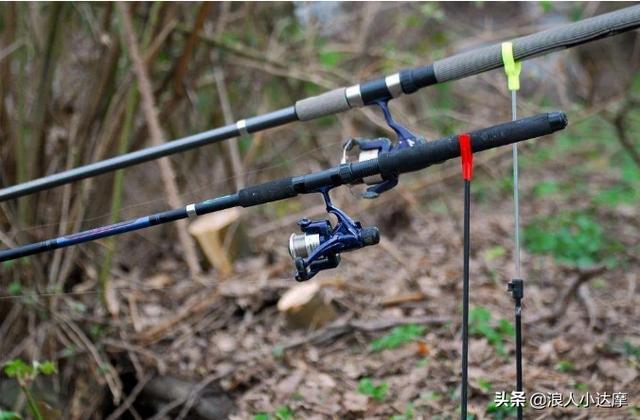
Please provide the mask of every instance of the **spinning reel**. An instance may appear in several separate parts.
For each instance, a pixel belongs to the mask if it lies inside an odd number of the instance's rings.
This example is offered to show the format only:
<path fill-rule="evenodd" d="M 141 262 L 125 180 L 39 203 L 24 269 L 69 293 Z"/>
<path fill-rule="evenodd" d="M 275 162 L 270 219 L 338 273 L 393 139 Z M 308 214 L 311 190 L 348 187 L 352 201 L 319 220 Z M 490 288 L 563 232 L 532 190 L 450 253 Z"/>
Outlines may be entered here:
<path fill-rule="evenodd" d="M 415 135 L 409 130 L 394 120 L 390 112 L 388 105 L 388 100 L 375 102 L 383 112 L 386 121 L 389 126 L 397 135 L 397 143 L 393 144 L 390 139 L 386 138 L 368 139 L 350 139 L 344 144 L 341 162 L 343 164 L 349 161 L 347 154 L 357 147 L 360 151 L 357 160 L 359 162 L 372 159 L 377 158 L 380 153 L 388 152 L 414 146 L 418 143 L 426 141 L 425 139 Z M 391 189 L 397 185 L 399 177 L 395 176 L 385 179 L 378 175 L 363 179 L 362 182 L 369 186 L 362 194 L 362 198 L 372 199 L 376 198 L 382 193 Z"/>
<path fill-rule="evenodd" d="M 302 219 L 298 221 L 302 234 L 292 234 L 289 240 L 289 253 L 294 260 L 296 271 L 295 277 L 298 282 L 308 280 L 315 276 L 319 271 L 337 267 L 340 261 L 340 253 L 361 248 L 379 243 L 379 232 L 377 227 L 362 227 L 360 222 L 352 220 L 347 214 L 332 204 L 329 194 L 330 186 L 318 190 L 322 195 L 325 201 L 327 212 L 336 216 L 338 222 L 334 227 L 329 220 L 316 220 Z"/>
<path fill-rule="evenodd" d="M 302 234 L 291 234 L 288 246 L 290 255 L 294 260 L 296 271 L 295 277 L 297 281 L 309 280 L 321 270 L 336 268 L 340 262 L 340 253 L 361 248 L 379 243 L 379 232 L 377 227 L 362 227 L 360 223 L 351 219 L 347 214 L 332 204 L 329 195 L 330 186 L 316 191 L 323 195 L 328 213 L 335 215 L 338 221 L 334 227 L 329 220 L 316 220 L 302 219 L 298 221 Z M 388 100 L 375 102 L 382 110 L 387 123 L 396 133 L 398 142 L 394 145 L 389 138 L 366 139 L 351 139 L 343 146 L 342 164 L 348 163 L 347 153 L 357 147 L 359 151 L 358 162 L 377 158 L 379 154 L 413 146 L 425 140 L 418 137 L 394 120 L 388 108 Z M 384 178 L 379 175 L 366 178 L 360 181 L 369 186 L 361 195 L 365 198 L 373 199 L 396 186 L 398 182 L 398 176 Z"/>

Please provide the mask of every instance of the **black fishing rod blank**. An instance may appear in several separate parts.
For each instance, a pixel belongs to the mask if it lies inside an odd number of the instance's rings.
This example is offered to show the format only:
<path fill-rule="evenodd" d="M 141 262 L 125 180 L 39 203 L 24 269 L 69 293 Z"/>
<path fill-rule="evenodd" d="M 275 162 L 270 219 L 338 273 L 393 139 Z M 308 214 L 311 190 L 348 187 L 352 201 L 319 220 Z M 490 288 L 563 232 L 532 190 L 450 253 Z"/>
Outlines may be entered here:
<path fill-rule="evenodd" d="M 333 90 L 320 95 L 300 100 L 292 106 L 259 116 L 242 120 L 230 125 L 144 149 L 16 185 L 0 189 L 0 201 L 19 197 L 61 185 L 202 146 L 298 121 L 307 121 L 411 93 L 428 86 L 459 79 L 502 67 L 501 42 L 436 61 L 432 64 L 417 68 L 404 70 L 383 78 Z M 512 40 L 515 61 L 523 61 L 555 51 L 568 48 L 635 29 L 640 26 L 640 4 Z"/>
<path fill-rule="evenodd" d="M 249 207 L 297 196 L 298 194 L 317 193 L 323 188 L 357 183 L 370 176 L 379 175 L 384 179 L 392 179 L 400 174 L 420 170 L 432 165 L 460 156 L 460 151 L 457 136 L 451 136 L 435 141 L 419 143 L 412 147 L 395 150 L 381 154 L 376 158 L 359 162 L 347 163 L 325 170 L 300 176 L 289 177 L 242 189 L 236 193 L 188 205 L 182 208 L 171 210 L 36 243 L 0 251 L 0 262 L 18 258 L 116 235 L 182 219 L 201 215 L 237 206 Z M 561 112 L 550 112 L 470 132 L 473 151 L 478 152 L 549 134 L 562 129 L 567 125 L 566 115 Z"/>

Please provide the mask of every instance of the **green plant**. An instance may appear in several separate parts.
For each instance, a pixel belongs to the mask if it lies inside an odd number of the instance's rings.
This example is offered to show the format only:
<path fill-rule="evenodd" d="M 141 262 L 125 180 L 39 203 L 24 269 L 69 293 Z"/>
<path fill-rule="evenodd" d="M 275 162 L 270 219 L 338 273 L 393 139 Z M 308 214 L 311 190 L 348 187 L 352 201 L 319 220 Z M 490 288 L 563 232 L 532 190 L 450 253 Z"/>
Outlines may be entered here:
<path fill-rule="evenodd" d="M 491 391 L 492 387 L 492 386 L 491 382 L 483 378 L 479 378 L 481 379 L 478 379 L 478 386 L 482 391 L 487 392 Z"/>
<path fill-rule="evenodd" d="M 553 2 L 551 1 L 547 1 L 543 0 L 538 2 L 540 7 L 544 13 L 548 13 L 552 11 L 553 9 Z"/>
<path fill-rule="evenodd" d="M 498 245 L 487 249 L 483 252 L 483 256 L 484 260 L 488 263 L 493 261 L 505 255 L 506 253 L 506 249 L 502 246 Z"/>
<path fill-rule="evenodd" d="M 293 414 L 289 408 L 289 407 L 285 406 L 281 406 L 279 407 L 278 407 L 275 413 L 275 416 L 277 420 L 292 420 L 293 418 Z"/>
<path fill-rule="evenodd" d="M 575 385 L 575 389 L 578 391 L 585 392 L 588 390 L 588 386 L 586 384 L 582 383 L 576 383 Z"/>
<path fill-rule="evenodd" d="M 423 357 L 416 363 L 416 367 L 424 367 L 428 365 L 429 361 L 429 359 L 425 357 Z"/>
<path fill-rule="evenodd" d="M 434 391 L 428 391 L 421 394 L 420 398 L 426 401 L 438 401 L 443 398 L 442 397 L 438 392 Z"/>
<path fill-rule="evenodd" d="M 553 180 L 544 180 L 535 185 L 533 189 L 533 192 L 536 197 L 542 197 L 551 195 L 558 192 L 560 189 L 558 182 Z"/>
<path fill-rule="evenodd" d="M 31 366 L 20 359 L 14 359 L 4 364 L 4 373 L 11 378 L 15 378 L 26 398 L 29 409 L 36 420 L 42 420 L 43 417 L 41 412 L 30 388 L 33 381 L 41 374 L 46 376 L 54 374 L 57 370 L 55 364 L 49 360 L 41 363 L 37 361 L 33 361 Z"/>
<path fill-rule="evenodd" d="M 408 324 L 394 328 L 390 333 L 371 342 L 370 346 L 372 350 L 377 351 L 396 348 L 420 338 L 424 333 L 424 328 L 425 327 L 413 324 Z"/>
<path fill-rule="evenodd" d="M 561 360 L 556 363 L 554 367 L 558 372 L 567 373 L 572 372 L 574 368 L 573 363 L 569 361 L 565 360 Z"/>
<path fill-rule="evenodd" d="M 389 386 L 388 387 L 388 383 L 384 382 L 384 381 L 376 385 L 370 378 L 364 378 L 359 381 L 358 386 L 358 391 L 362 394 L 372 398 L 378 401 L 382 401 L 386 398 Z"/>
<path fill-rule="evenodd" d="M 258 413 L 254 415 L 254 420 L 271 420 L 272 418 L 276 420 L 293 420 L 293 414 L 288 406 L 279 406 L 274 413 L 273 417 L 268 413 L 264 412 Z"/>
<path fill-rule="evenodd" d="M 624 354 L 630 358 L 635 358 L 640 359 L 640 346 L 634 346 L 633 344 L 628 341 L 624 341 L 623 346 L 623 350 Z"/>
<path fill-rule="evenodd" d="M 633 204 L 640 201 L 640 167 L 630 158 L 628 154 L 623 154 L 617 153 L 612 157 L 612 161 L 615 160 L 615 166 L 619 169 L 620 179 L 617 183 L 610 187 L 599 191 L 594 197 L 594 203 L 601 205 L 605 205 L 611 207 L 615 207 L 621 204 Z"/>
<path fill-rule="evenodd" d="M 485 337 L 500 356 L 505 357 L 506 353 L 504 349 L 504 342 L 514 336 L 515 332 L 513 325 L 508 320 L 504 319 L 499 320 L 495 327 L 490 312 L 487 308 L 481 307 L 473 307 L 469 313 L 469 333 L 473 335 Z"/>
<path fill-rule="evenodd" d="M 284 355 L 284 350 L 283 346 L 279 345 L 277 345 L 273 347 L 271 352 L 273 357 L 276 358 L 282 358 Z"/>
<path fill-rule="evenodd" d="M 409 403 L 406 407 L 405 412 L 402 414 L 390 416 L 390 420 L 413 420 L 414 418 L 414 408 L 413 404 Z"/>
<path fill-rule="evenodd" d="M 0 420 L 21 420 L 22 418 L 18 413 L 11 411 L 5 411 L 1 409 L 0 410 Z"/>
<path fill-rule="evenodd" d="M 491 415 L 494 420 L 501 420 L 505 419 L 512 418 L 516 415 L 517 409 L 515 406 L 508 405 L 506 404 L 502 405 L 498 405 L 492 400 L 487 406 L 486 413 Z"/>
<path fill-rule="evenodd" d="M 16 281 L 12 281 L 9 285 L 7 291 L 12 295 L 18 295 L 22 293 L 22 286 L 20 282 Z"/>
<path fill-rule="evenodd" d="M 320 61 L 325 67 L 330 68 L 335 68 L 340 62 L 342 60 L 343 54 L 338 51 L 328 50 L 321 50 L 319 53 L 319 57 Z"/>
<path fill-rule="evenodd" d="M 559 261 L 567 264 L 584 267 L 593 265 L 597 261 L 604 257 L 604 250 L 608 244 L 600 224 L 590 216 L 584 213 L 566 213 L 558 216 L 534 220 L 524 231 L 524 243 L 528 250 L 535 254 L 551 254 Z"/>

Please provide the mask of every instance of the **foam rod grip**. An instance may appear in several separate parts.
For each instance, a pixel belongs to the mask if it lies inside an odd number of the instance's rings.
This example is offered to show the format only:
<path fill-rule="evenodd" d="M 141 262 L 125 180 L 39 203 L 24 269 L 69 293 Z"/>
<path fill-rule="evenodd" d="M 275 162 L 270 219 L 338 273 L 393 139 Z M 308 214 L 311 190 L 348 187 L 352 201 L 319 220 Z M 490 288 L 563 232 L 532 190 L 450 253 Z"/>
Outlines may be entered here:
<path fill-rule="evenodd" d="M 243 207 L 248 207 L 288 198 L 298 195 L 293 186 L 292 177 L 281 179 L 242 189 L 238 193 L 239 199 L 238 204 Z"/>
<path fill-rule="evenodd" d="M 470 132 L 472 148 L 474 153 L 553 133 L 566 127 L 567 123 L 566 115 L 561 112 L 550 112 Z M 411 148 L 402 149 L 396 152 L 381 154 L 378 159 L 379 169 L 384 178 L 425 168 L 431 165 L 441 163 L 447 160 L 460 156 L 459 136 L 455 135 L 437 140 L 419 144 Z"/>
<path fill-rule="evenodd" d="M 586 19 L 581 21 L 518 38 L 512 41 L 514 57 L 517 62 L 558 50 L 571 47 L 640 27 L 640 4 L 609 13 Z M 435 77 L 438 83 L 459 79 L 501 67 L 503 67 L 501 47 L 501 43 L 473 50 L 434 62 L 434 69 Z"/>
<path fill-rule="evenodd" d="M 297 101 L 295 105 L 295 110 L 299 120 L 302 121 L 309 121 L 321 117 L 343 112 L 350 109 L 346 96 L 344 87 L 343 87 L 315 96 Z"/>

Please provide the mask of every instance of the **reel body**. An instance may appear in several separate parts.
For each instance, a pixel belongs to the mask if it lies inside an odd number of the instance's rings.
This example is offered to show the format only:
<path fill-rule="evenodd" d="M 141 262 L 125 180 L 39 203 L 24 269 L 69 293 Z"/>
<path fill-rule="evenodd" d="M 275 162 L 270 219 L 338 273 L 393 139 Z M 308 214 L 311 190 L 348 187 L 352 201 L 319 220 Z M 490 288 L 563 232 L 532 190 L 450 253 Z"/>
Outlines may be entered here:
<path fill-rule="evenodd" d="M 303 234 L 292 234 L 289 240 L 289 253 L 294 260 L 296 271 L 295 277 L 297 281 L 309 280 L 320 271 L 337 267 L 340 262 L 340 253 L 361 248 L 379 243 L 379 232 L 377 227 L 362 227 L 360 223 L 351 219 L 347 214 L 332 204 L 329 195 L 330 186 L 317 191 L 322 194 L 325 201 L 327 212 L 336 216 L 337 222 L 334 227 L 329 220 L 317 220 L 301 219 L 298 223 Z"/>

